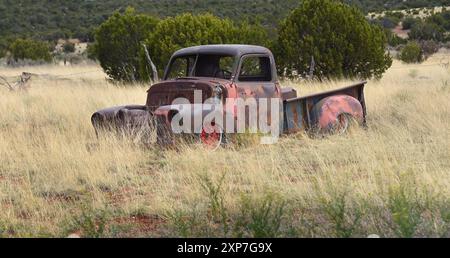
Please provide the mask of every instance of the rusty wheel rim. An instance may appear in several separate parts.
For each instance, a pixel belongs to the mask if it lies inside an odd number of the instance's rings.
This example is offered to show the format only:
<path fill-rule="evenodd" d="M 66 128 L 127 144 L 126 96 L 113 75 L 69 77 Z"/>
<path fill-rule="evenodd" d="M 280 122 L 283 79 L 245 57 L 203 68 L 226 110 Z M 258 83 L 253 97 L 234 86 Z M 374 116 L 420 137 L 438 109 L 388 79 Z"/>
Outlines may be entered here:
<path fill-rule="evenodd" d="M 204 126 L 201 131 L 200 136 L 200 141 L 203 147 L 204 147 L 210 150 L 215 150 L 221 145 L 223 136 L 222 131 L 219 126 L 218 126 L 214 124 L 210 124 L 212 125 Z"/>

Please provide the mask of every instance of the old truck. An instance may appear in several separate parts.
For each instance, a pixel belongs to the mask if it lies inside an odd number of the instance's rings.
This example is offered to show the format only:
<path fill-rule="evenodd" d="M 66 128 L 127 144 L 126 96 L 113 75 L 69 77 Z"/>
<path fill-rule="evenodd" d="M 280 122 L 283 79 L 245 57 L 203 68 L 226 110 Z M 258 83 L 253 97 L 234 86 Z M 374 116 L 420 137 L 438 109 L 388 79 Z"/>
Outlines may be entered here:
<path fill-rule="evenodd" d="M 205 101 L 212 98 L 219 101 L 223 107 L 223 112 L 235 119 L 239 116 L 236 106 L 236 99 L 275 99 L 280 101 L 280 118 L 278 125 L 281 133 L 288 134 L 302 130 L 328 132 L 345 132 L 352 121 L 365 125 L 366 113 L 366 107 L 364 97 L 364 91 L 365 81 L 342 88 L 306 96 L 298 96 L 295 89 L 288 87 L 281 87 L 277 74 L 274 56 L 269 49 L 260 46 L 246 45 L 205 45 L 186 48 L 176 51 L 171 57 L 161 81 L 154 84 L 147 90 L 147 99 L 145 105 L 129 105 L 113 107 L 97 111 L 92 115 L 91 120 L 96 131 L 106 128 L 134 128 L 146 123 L 151 119 L 156 122 L 158 130 L 158 139 L 166 138 L 172 136 L 174 117 L 180 113 L 180 106 L 184 106 L 184 110 L 197 110 L 190 114 L 203 119 L 209 112 L 205 107 Z M 219 126 L 213 122 L 208 127 L 201 123 L 199 128 L 193 128 L 192 133 L 203 144 L 216 147 L 223 143 L 226 133 L 223 129 L 224 125 Z M 174 105 L 174 100 L 181 98 L 186 100 L 183 105 Z M 270 122 L 275 113 L 268 112 L 266 119 Z M 250 112 L 246 108 L 244 113 Z"/>

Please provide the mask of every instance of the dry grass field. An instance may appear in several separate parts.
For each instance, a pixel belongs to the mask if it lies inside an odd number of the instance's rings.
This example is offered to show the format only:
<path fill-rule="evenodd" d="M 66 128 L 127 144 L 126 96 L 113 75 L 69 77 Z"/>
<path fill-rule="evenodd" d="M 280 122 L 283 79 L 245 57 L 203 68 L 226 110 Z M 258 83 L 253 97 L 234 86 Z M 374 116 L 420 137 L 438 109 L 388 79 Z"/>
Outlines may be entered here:
<path fill-rule="evenodd" d="M 115 105 L 145 102 L 147 86 L 115 86 L 108 83 L 98 66 L 0 68 L 0 74 L 12 81 L 23 71 L 47 75 L 32 78 L 28 92 L 10 92 L 5 88 L 0 88 L 0 237 L 63 237 L 74 233 L 84 237 L 232 236 L 315 237 L 365 237 L 371 233 L 385 237 L 450 237 L 450 68 L 439 64 L 450 59 L 450 54 L 440 52 L 423 64 L 407 65 L 396 62 L 380 81 L 369 81 L 365 92 L 368 111 L 368 128 L 353 128 L 348 134 L 341 136 L 312 137 L 302 133 L 282 138 L 276 145 L 258 145 L 251 135 L 225 148 L 212 152 L 190 144 L 173 151 L 144 147 L 136 140 L 110 136 L 97 139 L 90 123 L 90 115 L 99 108 Z M 347 85 L 348 80 L 324 83 L 283 83 L 296 87 L 300 95 Z"/>

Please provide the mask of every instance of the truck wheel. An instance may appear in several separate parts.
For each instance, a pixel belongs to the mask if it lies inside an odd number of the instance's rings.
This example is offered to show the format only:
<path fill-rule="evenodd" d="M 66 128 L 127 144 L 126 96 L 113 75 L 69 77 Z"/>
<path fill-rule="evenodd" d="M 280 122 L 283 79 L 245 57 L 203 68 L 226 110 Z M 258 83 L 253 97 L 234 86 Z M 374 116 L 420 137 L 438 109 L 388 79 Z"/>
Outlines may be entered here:
<path fill-rule="evenodd" d="M 341 134 L 347 132 L 353 123 L 357 123 L 361 124 L 363 120 L 363 109 L 361 103 L 356 99 L 347 95 L 338 95 L 325 98 L 317 103 L 312 110 L 312 122 L 314 127 L 320 132 Z"/>
<path fill-rule="evenodd" d="M 199 135 L 200 142 L 202 146 L 210 150 L 215 150 L 221 146 L 224 141 L 224 134 L 222 128 L 214 123 L 209 124 L 211 125 L 205 125 L 203 126 L 200 134 Z"/>
<path fill-rule="evenodd" d="M 337 115 L 336 123 L 332 129 L 332 132 L 338 134 L 342 134 L 346 132 L 349 128 L 352 119 L 350 115 L 345 113 L 344 113 Z"/>

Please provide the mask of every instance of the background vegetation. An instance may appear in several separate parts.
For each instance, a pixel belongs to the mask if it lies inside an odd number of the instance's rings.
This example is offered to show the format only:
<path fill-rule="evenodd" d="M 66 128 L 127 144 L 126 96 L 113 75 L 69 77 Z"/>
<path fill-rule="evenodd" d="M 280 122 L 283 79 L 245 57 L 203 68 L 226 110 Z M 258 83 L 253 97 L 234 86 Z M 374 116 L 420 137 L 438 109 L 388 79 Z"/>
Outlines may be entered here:
<path fill-rule="evenodd" d="M 279 74 L 293 78 L 304 77 L 310 70 L 312 57 L 315 61 L 315 77 L 319 79 L 346 77 L 367 79 L 374 76 L 379 78 L 391 64 L 391 57 L 385 53 L 387 42 L 383 30 L 378 26 L 369 24 L 362 13 L 356 8 L 331 0 L 320 1 L 314 0 L 304 0 L 300 6 L 294 10 L 280 26 L 277 40 L 269 40 L 266 31 L 262 26 L 252 25 L 246 22 L 236 24 L 228 19 L 222 19 L 209 14 L 200 15 L 184 14 L 167 18 L 149 27 L 140 26 L 138 21 L 150 16 L 138 15 L 130 8 L 122 15 L 116 13 L 99 27 L 95 34 L 96 42 L 94 46 L 97 52 L 102 54 L 99 58 L 100 63 L 110 77 L 122 81 L 136 81 L 147 80 L 151 73 L 151 68 L 143 49 L 143 44 L 147 45 L 152 60 L 156 65 L 161 76 L 168 61 L 173 52 L 184 47 L 209 44 L 251 44 L 269 46 L 273 49 L 279 69 Z M 137 61 L 139 54 L 141 62 L 138 67 Z"/>
<path fill-rule="evenodd" d="M 440 5 L 442 1 L 339 1 L 355 7 L 348 14 L 355 18 L 345 24 L 335 19 L 327 19 L 327 15 L 340 16 L 347 8 L 327 9 L 327 13 L 317 12 L 322 15 L 309 14 L 304 6 L 311 6 L 311 10 L 317 9 L 320 2 L 302 1 L 273 1 L 269 0 L 243 1 L 236 3 L 232 0 L 196 1 L 123 1 L 91 1 L 73 2 L 49 1 L 36 7 L 36 1 L 0 2 L 0 13 L 4 12 L 0 25 L 2 32 L 0 36 L 0 56 L 17 62 L 11 51 L 12 43 L 18 38 L 35 42 L 48 41 L 51 47 L 60 43 L 55 40 L 75 37 L 82 41 L 96 41 L 94 45 L 90 44 L 85 56 L 94 59 L 98 59 L 111 79 L 122 81 L 137 81 L 148 80 L 150 68 L 143 51 L 142 43 L 145 43 L 161 74 L 171 53 L 178 48 L 199 44 L 224 43 L 246 43 L 268 46 L 275 51 L 277 61 L 286 68 L 280 74 L 291 75 L 295 73 L 304 76 L 311 63 L 312 55 L 317 60 L 317 77 L 353 76 L 363 78 L 374 76 L 379 77 L 390 63 L 388 56 L 381 54 L 386 38 L 389 45 L 400 49 L 407 43 L 406 39 L 391 31 L 402 24 L 404 29 L 409 29 L 409 40 L 418 41 L 418 45 L 425 46 L 424 41 L 445 42 L 449 39 L 449 26 L 450 11 L 436 13 L 432 12 L 426 17 L 415 17 L 411 10 L 384 12 L 382 16 L 375 17 L 371 14 L 367 18 L 371 23 L 384 28 L 385 38 L 381 35 L 379 29 L 367 25 L 357 8 L 364 12 L 389 8 L 400 8 Z M 66 50 L 68 45 L 63 45 L 63 54 L 54 50 L 55 61 L 68 60 L 72 63 L 78 63 L 80 58 L 75 52 L 75 45 L 71 55 Z M 318 26 L 317 21 L 329 30 L 320 32 L 314 29 Z M 295 53 L 296 46 L 301 46 L 309 50 Z M 359 28 L 356 35 L 349 34 L 349 28 Z M 125 8 L 126 4 L 136 7 L 137 13 Z M 316 24 L 311 23 L 311 15 L 315 16 Z M 304 9 L 290 12 L 300 5 Z M 335 45 L 339 45 L 341 52 L 336 51 Z M 32 56 L 42 56 L 42 53 L 33 53 Z M 309 36 L 306 38 L 296 37 L 304 34 Z M 41 60 L 48 62 L 51 58 L 46 57 Z M 421 52 L 426 52 L 434 48 L 429 48 Z M 206 10 L 212 14 L 205 14 Z M 157 25 L 160 17 L 162 21 Z M 422 60 L 430 55 L 426 54 Z M 328 37 L 331 32 L 334 36 Z"/>
<path fill-rule="evenodd" d="M 116 10 L 125 10 L 127 6 L 134 7 L 138 12 L 148 14 L 160 18 L 177 15 L 187 12 L 197 14 L 208 12 L 222 18 L 227 17 L 235 21 L 247 20 L 254 21 L 260 21 L 266 28 L 275 28 L 279 21 L 289 13 L 291 9 L 298 5 L 299 0 L 284 0 L 280 1 L 270 0 L 150 0 L 143 1 L 137 0 L 98 0 L 94 1 L 88 0 L 75 1 L 57 0 L 44 0 L 40 1 L 28 0 L 2 0 L 0 4 L 0 30 L 3 36 L 33 37 L 48 40 L 55 40 L 59 38 L 74 37 L 92 41 L 92 30 L 106 20 Z M 347 3 L 355 4 L 364 11 L 378 11 L 388 9 L 435 6 L 448 5 L 448 0 L 411 0 L 407 1 L 395 0 L 343 0 Z"/>
<path fill-rule="evenodd" d="M 387 11 L 376 17 L 371 15 L 369 19 L 370 23 L 377 24 L 384 28 L 391 50 L 399 51 L 398 57 L 405 62 L 421 62 L 425 60 L 434 53 L 436 53 L 440 47 L 447 46 L 446 42 L 450 40 L 450 10 L 443 8 L 438 11 L 427 9 L 422 10 L 418 9 L 412 9 L 404 11 Z M 413 51 L 416 57 L 411 58 L 413 46 L 418 46 L 421 48 Z M 400 37 L 401 33 L 404 36 Z"/>

